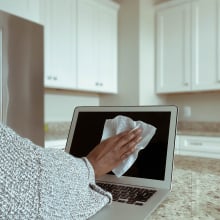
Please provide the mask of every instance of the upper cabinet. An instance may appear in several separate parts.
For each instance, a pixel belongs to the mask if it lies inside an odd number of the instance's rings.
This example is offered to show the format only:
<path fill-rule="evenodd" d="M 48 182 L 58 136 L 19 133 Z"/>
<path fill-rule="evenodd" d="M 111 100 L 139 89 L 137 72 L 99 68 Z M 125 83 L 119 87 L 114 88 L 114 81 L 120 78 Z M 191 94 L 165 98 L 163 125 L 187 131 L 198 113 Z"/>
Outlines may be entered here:
<path fill-rule="evenodd" d="M 41 0 L 40 8 L 41 14 L 41 20 L 45 27 L 45 86 L 51 88 L 56 88 L 78 90 L 109 93 L 117 93 L 117 17 L 118 5 L 110 1 L 106 0 Z"/>
<path fill-rule="evenodd" d="M 157 29 L 156 35 L 157 39 L 156 49 L 157 49 L 156 53 L 157 87 L 157 92 L 170 92 L 189 91 L 191 87 L 190 64 L 190 4 L 183 4 L 181 5 L 166 7 L 161 9 L 157 11 L 156 19 Z"/>
<path fill-rule="evenodd" d="M 219 64 L 220 40 L 218 39 L 219 33 L 220 17 L 217 16 L 220 12 L 220 2 L 217 0 L 194 0 L 190 1 L 180 1 L 178 5 L 174 1 L 170 3 L 164 4 L 157 9 L 156 14 L 156 34 L 157 38 L 156 49 L 156 72 L 157 82 L 156 89 L 157 93 L 168 93 L 216 90 L 220 89 L 220 73 Z"/>
<path fill-rule="evenodd" d="M 220 89 L 220 71 L 219 67 L 220 55 L 220 40 L 219 36 L 220 32 L 220 19 L 219 15 L 220 11 L 220 0 L 198 0 L 192 2 L 192 90 L 198 91 L 203 90 L 211 90 Z"/>
<path fill-rule="evenodd" d="M 117 21 L 118 5 L 110 1 L 90 0 L 79 0 L 78 3 L 78 14 L 77 37 L 78 35 L 77 44 L 77 56 L 78 88 L 82 90 L 88 90 L 93 91 L 104 92 L 117 93 Z"/>
<path fill-rule="evenodd" d="M 9 13 L 35 22 L 39 22 L 39 1 L 37 0 L 0 0 L 0 10 L 2 10 Z"/>
<path fill-rule="evenodd" d="M 40 0 L 40 18 L 41 22 L 44 26 L 44 35 L 45 43 L 44 47 L 45 51 L 45 72 L 44 81 L 45 87 L 51 88 L 68 89 L 73 89 L 77 87 L 76 80 L 77 80 L 76 71 L 76 24 L 77 26 L 76 17 L 76 0 Z"/>

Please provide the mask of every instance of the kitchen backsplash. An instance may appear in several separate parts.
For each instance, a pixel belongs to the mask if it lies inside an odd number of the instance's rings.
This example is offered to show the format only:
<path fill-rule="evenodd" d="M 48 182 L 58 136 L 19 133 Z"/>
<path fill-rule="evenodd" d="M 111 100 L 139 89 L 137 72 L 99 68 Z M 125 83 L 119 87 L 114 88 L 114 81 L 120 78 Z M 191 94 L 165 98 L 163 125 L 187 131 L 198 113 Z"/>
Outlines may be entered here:
<path fill-rule="evenodd" d="M 195 122 L 183 121 L 179 121 L 178 123 L 177 130 L 177 134 L 188 135 L 195 135 L 214 136 L 220 136 L 220 122 Z M 50 122 L 45 124 L 45 141 L 52 140 L 67 139 L 69 131 L 70 126 L 70 122 Z"/>
<path fill-rule="evenodd" d="M 44 127 L 45 133 L 45 140 L 47 141 L 52 140 L 67 139 L 69 131 L 70 126 L 70 122 L 48 122 L 50 123 L 46 123 Z"/>
<path fill-rule="evenodd" d="M 179 121 L 178 123 L 177 130 L 178 134 L 195 135 L 213 136 L 220 136 L 220 122 L 202 122 L 192 121 L 194 122 L 186 121 Z"/>

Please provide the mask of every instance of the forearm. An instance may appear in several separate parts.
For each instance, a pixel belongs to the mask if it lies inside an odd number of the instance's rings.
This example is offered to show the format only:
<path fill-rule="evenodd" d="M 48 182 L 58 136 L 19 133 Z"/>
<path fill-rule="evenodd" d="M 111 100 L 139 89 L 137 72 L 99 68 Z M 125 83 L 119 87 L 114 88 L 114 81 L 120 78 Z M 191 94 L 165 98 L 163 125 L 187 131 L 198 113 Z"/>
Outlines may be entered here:
<path fill-rule="evenodd" d="M 92 167 L 89 161 L 85 158 L 76 158 L 69 155 L 58 150 L 57 152 L 46 151 L 42 156 L 42 165 L 43 169 L 42 172 L 43 188 L 41 192 L 41 202 L 46 209 L 42 209 L 42 215 L 45 216 L 48 208 L 56 209 L 58 218 L 59 220 L 63 215 L 67 219 L 86 219 L 93 215 L 107 204 L 111 202 L 111 195 L 95 185 L 95 181 L 94 172 Z M 54 190 L 50 190 L 51 185 Z M 48 188 L 50 192 L 48 195 Z"/>
<path fill-rule="evenodd" d="M 0 206 L 0 218 L 15 219 L 19 218 L 26 219 L 44 218 L 55 219 L 72 219 L 87 219 L 111 201 L 111 195 L 105 192 L 95 185 L 95 179 L 93 169 L 87 158 L 79 159 L 59 150 L 47 149 L 35 145 L 30 141 L 21 137 L 4 125 L 0 124 L 0 200 L 4 202 L 4 206 Z"/>

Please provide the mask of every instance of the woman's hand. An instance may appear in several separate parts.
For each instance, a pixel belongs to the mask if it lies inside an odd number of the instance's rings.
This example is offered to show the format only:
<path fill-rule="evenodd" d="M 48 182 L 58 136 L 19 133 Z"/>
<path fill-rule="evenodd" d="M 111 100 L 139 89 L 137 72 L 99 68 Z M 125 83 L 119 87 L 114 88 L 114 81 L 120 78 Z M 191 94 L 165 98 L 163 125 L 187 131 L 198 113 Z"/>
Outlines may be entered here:
<path fill-rule="evenodd" d="M 98 145 L 87 155 L 87 159 L 89 160 L 92 165 L 94 169 L 95 175 L 97 177 L 101 176 L 107 173 L 117 166 L 125 159 L 131 154 L 135 151 L 135 146 L 140 142 L 141 138 L 142 130 L 139 128 L 137 129 L 123 132 L 119 134 L 109 138 L 103 141 Z"/>

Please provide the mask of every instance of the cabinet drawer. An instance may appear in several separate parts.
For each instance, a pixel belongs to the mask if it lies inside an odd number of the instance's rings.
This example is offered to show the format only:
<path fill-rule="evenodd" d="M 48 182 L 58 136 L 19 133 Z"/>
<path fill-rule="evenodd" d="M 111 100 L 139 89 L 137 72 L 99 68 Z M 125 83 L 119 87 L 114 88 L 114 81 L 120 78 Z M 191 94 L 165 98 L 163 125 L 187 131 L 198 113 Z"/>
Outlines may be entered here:
<path fill-rule="evenodd" d="M 64 150 L 66 145 L 66 139 L 62 139 L 64 140 L 57 140 L 45 141 L 45 148 L 59 149 Z"/>
<path fill-rule="evenodd" d="M 216 158 L 220 158 L 220 137 L 214 137 L 194 136 L 184 136 L 180 135 L 179 138 L 179 153 L 182 154 L 196 156 L 212 157 Z"/>

